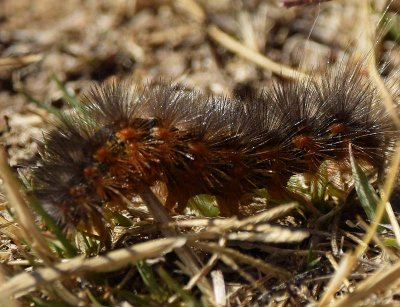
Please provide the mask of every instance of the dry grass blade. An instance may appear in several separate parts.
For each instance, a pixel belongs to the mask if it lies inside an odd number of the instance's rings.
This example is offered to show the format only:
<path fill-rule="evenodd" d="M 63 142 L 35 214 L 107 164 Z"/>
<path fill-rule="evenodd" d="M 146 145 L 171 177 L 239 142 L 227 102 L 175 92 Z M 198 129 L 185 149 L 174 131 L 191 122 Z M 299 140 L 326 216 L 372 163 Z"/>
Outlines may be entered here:
<path fill-rule="evenodd" d="M 171 226 L 184 227 L 192 228 L 195 227 L 208 227 L 210 228 L 214 227 L 218 228 L 223 227 L 229 228 L 236 223 L 237 223 L 237 219 L 236 217 L 234 218 L 188 218 L 190 219 L 177 220 L 172 223 L 170 223 Z M 228 224 L 231 226 L 226 226 Z"/>
<path fill-rule="evenodd" d="M 10 238 L 15 242 L 19 242 L 23 240 L 23 233 L 19 227 L 14 224 L 14 223 L 7 220 L 1 216 L 0 217 L 0 233 L 2 233 L 6 235 L 6 236 Z"/>
<path fill-rule="evenodd" d="M 383 268 L 381 269 L 373 275 L 361 282 L 357 288 L 353 293 L 349 294 L 336 302 L 333 306 L 337 307 L 352 306 L 356 305 L 357 302 L 364 299 L 374 293 L 379 291 L 388 290 L 389 285 L 394 287 L 400 283 L 400 261 L 399 261 L 390 268 Z"/>
<path fill-rule="evenodd" d="M 283 205 L 260 213 L 243 220 L 238 220 L 236 217 L 227 219 L 218 218 L 208 219 L 198 219 L 179 221 L 167 224 L 172 226 L 197 227 L 204 228 L 195 232 L 191 232 L 186 235 L 189 244 L 198 240 L 217 240 L 222 237 L 228 240 L 244 241 L 251 242 L 276 243 L 288 243 L 301 242 L 311 234 L 307 230 L 291 229 L 287 227 L 271 225 L 265 222 L 276 219 L 283 216 L 287 216 L 288 212 L 297 206 L 296 202 L 291 204 Z"/>
<path fill-rule="evenodd" d="M 19 307 L 19 303 L 12 298 L 11 298 L 1 295 L 0 296 L 0 306 L 18 307 Z M 6 281 L 5 274 L 1 266 L 0 269 L 0 284 L 4 284 Z"/>
<path fill-rule="evenodd" d="M 267 243 L 279 243 L 300 242 L 309 236 L 309 232 L 305 231 L 296 231 L 281 227 L 277 226 L 266 225 L 262 225 L 262 229 L 256 229 L 261 232 L 243 231 L 229 234 L 226 236 L 228 240 L 234 240 L 254 242 L 255 241 Z"/>
<path fill-rule="evenodd" d="M 273 61 L 259 53 L 247 47 L 236 40 L 215 26 L 209 26 L 208 31 L 209 36 L 224 47 L 238 55 L 256 64 L 261 67 L 278 75 L 279 76 L 290 79 L 295 79 L 300 80 L 310 78 L 307 74 L 297 71 L 285 65 L 280 64 Z"/>
<path fill-rule="evenodd" d="M 269 222 L 288 215 L 288 213 L 295 209 L 297 206 L 298 208 L 298 203 L 294 202 L 289 203 L 281 205 L 276 207 L 260 213 L 253 216 L 251 216 L 238 222 L 236 226 L 238 228 L 244 228 L 249 230 L 253 227 L 259 223 L 264 222 Z M 249 227 L 244 227 L 247 226 Z"/>
<path fill-rule="evenodd" d="M 207 275 L 212 269 L 217 262 L 218 260 L 218 256 L 217 254 L 213 254 L 208 261 L 202 268 L 201 271 L 191 278 L 191 279 L 183 289 L 188 290 L 192 288 L 197 282 L 201 277 Z M 219 246 L 224 246 L 226 242 L 227 241 L 223 238 L 222 237 L 219 241 Z"/>
<path fill-rule="evenodd" d="M 226 306 L 226 298 L 225 283 L 223 275 L 221 271 L 220 270 L 216 270 L 211 273 L 214 289 L 214 293 L 215 301 L 218 306 Z"/>
<path fill-rule="evenodd" d="M 10 67 L 17 66 L 21 66 L 37 62 L 41 60 L 42 60 L 43 56 L 40 54 L 29 54 L 31 55 L 27 55 L 15 57 L 0 58 L 0 67 L 3 66 L 12 66 Z"/>
<path fill-rule="evenodd" d="M 388 201 L 386 204 L 386 212 L 389 218 L 391 224 L 393 228 L 393 232 L 394 234 L 398 245 L 400 246 L 400 227 L 395 215 L 395 214 L 391 205 Z"/>
<path fill-rule="evenodd" d="M 169 29 L 162 30 L 160 31 L 147 36 L 144 40 L 145 43 L 149 45 L 158 45 L 166 42 L 173 41 L 180 41 L 184 39 L 184 38 L 195 34 L 199 29 L 195 27 L 191 26 L 185 26 L 179 26 Z"/>
<path fill-rule="evenodd" d="M 287 215 L 287 214 L 298 206 L 298 204 L 294 202 L 293 203 L 285 204 L 249 217 L 242 220 L 237 220 L 237 218 L 221 219 L 213 219 L 215 223 L 215 226 L 208 229 L 211 232 L 215 231 L 219 232 L 229 230 L 239 229 L 246 230 L 253 230 L 259 223 L 272 221 Z M 208 226 L 210 226 L 210 222 L 208 220 Z"/>
<path fill-rule="evenodd" d="M 338 264 L 336 260 L 331 253 L 327 253 L 326 256 L 326 257 L 331 264 L 332 266 L 335 270 L 336 272 L 339 269 Z M 347 289 L 348 287 L 349 289 L 350 284 L 349 280 L 347 278 L 343 280 L 343 282 Z"/>
<path fill-rule="evenodd" d="M 0 287 L 0 292 L 3 297 L 7 297 L 33 290 L 44 284 L 50 283 L 74 275 L 81 275 L 87 272 L 107 272 L 117 270 L 127 265 L 144 259 L 157 257 L 170 252 L 176 248 L 182 247 L 187 241 L 183 238 L 170 238 L 166 239 L 160 239 L 134 245 L 130 247 L 112 251 L 103 256 L 99 256 L 85 259 L 81 256 L 76 257 L 66 262 L 57 264 L 52 268 L 48 267 L 39 269 L 32 273 L 23 272 L 13 277 Z"/>
<path fill-rule="evenodd" d="M 209 272 L 216 263 L 218 259 L 217 255 L 214 254 L 209 260 L 196 275 L 192 277 L 192 278 L 184 288 L 185 290 L 189 290 L 193 288 L 193 287 L 197 282 L 200 278 L 208 274 Z"/>
<path fill-rule="evenodd" d="M 295 202 L 291 203 L 285 204 L 259 213 L 241 220 L 239 220 L 235 217 L 229 218 L 197 218 L 191 219 L 177 220 L 172 223 L 168 224 L 172 226 L 183 227 L 209 227 L 206 229 L 210 232 L 216 231 L 221 232 L 221 231 L 237 229 L 249 230 L 253 230 L 256 225 L 265 222 L 270 222 L 280 218 L 288 215 L 288 213 L 295 209 L 299 205 Z"/>
<path fill-rule="evenodd" d="M 353 254 L 345 254 L 343 258 L 342 258 L 336 271 L 332 278 L 330 280 L 326 290 L 324 294 L 318 304 L 318 306 L 326 306 L 330 300 L 331 300 L 340 284 L 344 282 L 353 269 L 357 261 L 357 257 Z"/>
<path fill-rule="evenodd" d="M 3 147 L 0 147 L 0 173 L 4 182 L 4 189 L 9 203 L 15 211 L 20 226 L 24 234 L 24 238 L 32 245 L 32 247 L 46 263 L 51 264 L 55 257 L 55 256 L 48 246 L 44 238 L 38 229 L 34 222 L 35 218 L 25 201 L 21 191 L 21 187 L 19 183 L 16 179 L 7 161 L 7 155 Z"/>
<path fill-rule="evenodd" d="M 297 207 L 297 203 L 292 203 L 276 207 L 239 221 L 236 217 L 227 219 L 220 218 L 204 219 L 196 219 L 180 221 L 176 221 L 168 224 L 172 226 L 197 227 L 201 227 L 204 229 L 186 234 L 189 244 L 198 240 L 217 240 L 222 237 L 227 240 L 231 240 L 252 242 L 275 243 L 290 243 L 301 242 L 311 234 L 305 230 L 291 229 L 286 227 L 271 225 L 265 222 L 274 220 L 280 217 L 287 216 L 290 211 Z"/>
<path fill-rule="evenodd" d="M 175 3 L 176 6 L 190 13 L 191 16 L 199 23 L 203 23 L 206 17 L 206 16 L 203 9 L 193 0 L 176 0 Z"/>
<path fill-rule="evenodd" d="M 252 266 L 256 268 L 265 274 L 274 276 L 283 280 L 287 280 L 291 277 L 291 273 L 282 268 L 277 267 L 276 265 L 272 265 L 265 262 L 264 261 L 242 253 L 233 249 L 224 247 L 214 243 L 203 243 L 199 242 L 197 243 L 193 243 L 193 245 L 203 250 L 227 256 L 238 261 Z"/>

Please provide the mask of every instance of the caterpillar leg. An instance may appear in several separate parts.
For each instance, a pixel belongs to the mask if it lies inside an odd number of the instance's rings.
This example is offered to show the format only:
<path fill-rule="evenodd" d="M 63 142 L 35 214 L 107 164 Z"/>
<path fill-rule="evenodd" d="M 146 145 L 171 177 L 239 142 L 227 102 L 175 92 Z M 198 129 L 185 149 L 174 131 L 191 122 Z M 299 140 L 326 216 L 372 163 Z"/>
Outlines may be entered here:
<path fill-rule="evenodd" d="M 176 206 L 176 200 L 174 196 L 173 197 L 171 192 L 169 192 L 166 199 L 165 206 L 168 211 L 171 212 L 173 211 L 175 206 Z"/>
<path fill-rule="evenodd" d="M 182 214 L 187 205 L 190 196 L 184 194 L 180 191 L 179 193 L 169 192 L 166 201 L 165 206 L 167 210 L 173 213 L 180 214 Z M 181 195 L 178 194 L 180 193 Z"/>
<path fill-rule="evenodd" d="M 301 204 L 308 210 L 314 214 L 314 215 L 319 216 L 321 215 L 321 213 L 312 203 L 309 199 L 301 194 L 286 189 L 286 193 L 287 197 L 285 198 L 288 198 L 292 200 L 297 201 Z"/>
<path fill-rule="evenodd" d="M 231 216 L 239 216 L 239 198 L 227 197 L 217 197 L 217 202 L 221 217 L 222 216 L 228 217 Z"/>

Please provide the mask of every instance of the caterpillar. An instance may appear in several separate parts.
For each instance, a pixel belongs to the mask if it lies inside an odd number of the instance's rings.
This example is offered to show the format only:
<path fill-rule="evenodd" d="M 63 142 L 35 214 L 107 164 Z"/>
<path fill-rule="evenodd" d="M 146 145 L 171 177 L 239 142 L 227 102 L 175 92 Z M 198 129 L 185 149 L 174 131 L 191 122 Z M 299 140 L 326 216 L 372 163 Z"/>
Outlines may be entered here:
<path fill-rule="evenodd" d="M 130 198 L 135 197 L 143 186 L 150 187 L 162 183 L 167 191 L 165 206 L 170 212 L 182 213 L 189 199 L 200 194 L 215 195 L 221 216 L 240 215 L 240 205 L 245 195 L 257 189 L 265 188 L 275 197 L 284 197 L 288 192 L 286 185 L 290 177 L 296 174 L 307 174 L 318 176 L 319 168 L 324 161 L 332 161 L 344 168 L 349 167 L 349 145 L 358 162 L 378 171 L 383 169 L 397 135 L 375 89 L 362 74 L 359 66 L 346 65 L 334 71 L 326 72 L 319 81 L 315 79 L 274 84 L 271 88 L 240 98 L 208 96 L 165 81 L 154 82 L 141 87 L 132 83 L 129 79 L 113 80 L 94 86 L 83 96 L 81 108 L 63 116 L 45 136 L 41 145 L 40 158 L 32 173 L 32 186 L 35 194 L 49 213 L 66 229 L 81 227 L 85 229 L 104 224 L 103 207 L 121 203 L 120 195 Z"/>

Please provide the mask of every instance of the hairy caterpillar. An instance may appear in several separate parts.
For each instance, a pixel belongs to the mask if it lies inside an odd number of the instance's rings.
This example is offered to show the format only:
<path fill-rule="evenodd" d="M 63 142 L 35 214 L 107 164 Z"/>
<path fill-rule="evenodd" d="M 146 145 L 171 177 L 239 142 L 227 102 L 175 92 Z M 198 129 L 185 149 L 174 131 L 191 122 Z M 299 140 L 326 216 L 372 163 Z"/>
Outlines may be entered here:
<path fill-rule="evenodd" d="M 39 163 L 33 172 L 33 188 L 38 198 L 61 225 L 67 228 L 81 226 L 85 228 L 101 224 L 103 219 L 102 208 L 109 204 L 120 203 L 120 194 L 130 198 L 136 195 L 142 185 L 150 187 L 160 182 L 166 186 L 168 192 L 165 205 L 170 211 L 182 212 L 190 198 L 199 194 L 210 194 L 216 197 L 221 214 L 227 216 L 240 214 L 239 206 L 244 195 L 256 189 L 266 188 L 274 195 L 285 195 L 287 180 L 294 174 L 316 174 L 322 162 L 329 160 L 336 162 L 345 167 L 348 163 L 350 143 L 356 160 L 377 170 L 382 169 L 394 142 L 394 130 L 375 90 L 362 75 L 358 67 L 347 66 L 333 72 L 327 72 L 320 81 L 312 80 L 275 84 L 272 88 L 249 97 L 233 99 L 206 96 L 198 92 L 186 90 L 180 86 L 162 82 L 150 84 L 140 89 L 127 79 L 120 81 L 116 80 L 93 86 L 82 102 L 82 107 L 69 115 L 65 115 L 45 137 Z"/>

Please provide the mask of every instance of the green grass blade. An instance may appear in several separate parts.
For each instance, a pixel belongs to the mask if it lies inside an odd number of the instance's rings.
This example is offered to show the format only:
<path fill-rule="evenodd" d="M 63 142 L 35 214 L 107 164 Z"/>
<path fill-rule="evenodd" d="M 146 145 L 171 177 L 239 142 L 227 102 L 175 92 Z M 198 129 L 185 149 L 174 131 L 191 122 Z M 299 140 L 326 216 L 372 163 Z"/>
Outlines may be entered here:
<path fill-rule="evenodd" d="M 219 215 L 219 211 L 218 207 L 215 206 L 215 197 L 210 195 L 202 194 L 191 198 L 188 202 L 188 206 L 193 209 L 197 211 L 202 215 L 208 217 L 216 217 Z"/>
<path fill-rule="evenodd" d="M 182 288 L 184 287 L 180 285 L 161 267 L 159 267 L 157 271 L 158 271 L 159 276 L 161 277 L 168 287 L 178 294 L 184 301 L 185 302 L 185 306 L 190 307 L 201 307 L 202 305 L 187 291 Z"/>
<path fill-rule="evenodd" d="M 41 101 L 36 99 L 32 96 L 25 92 L 19 92 L 24 96 L 31 102 L 38 106 L 38 107 L 43 109 L 52 114 L 53 114 L 59 118 L 63 117 L 62 116 L 62 112 L 58 109 L 49 105 L 48 105 Z"/>
<path fill-rule="evenodd" d="M 74 95 L 70 93 L 69 92 L 65 86 L 61 81 L 56 75 L 53 75 L 52 78 L 56 83 L 58 88 L 61 90 L 64 98 L 70 106 L 76 109 L 80 109 L 82 104 L 80 102 L 75 95 Z"/>
<path fill-rule="evenodd" d="M 138 271 L 147 287 L 156 300 L 160 302 L 164 302 L 168 297 L 169 295 L 167 291 L 159 284 L 153 272 L 151 267 L 147 265 L 145 261 L 141 261 L 136 264 Z"/>
<path fill-rule="evenodd" d="M 52 232 L 60 242 L 64 248 L 66 256 L 71 258 L 77 255 L 77 251 L 74 247 L 66 237 L 63 232 L 53 219 L 43 208 L 38 202 L 31 197 L 30 196 L 29 203 L 38 215 L 40 215 L 43 220 L 45 224 Z"/>
<path fill-rule="evenodd" d="M 355 188 L 360 201 L 363 208 L 369 220 L 372 221 L 374 218 L 375 213 L 379 200 L 379 198 L 371 184 L 369 182 L 367 177 L 359 165 L 354 158 L 351 151 L 350 154 L 350 159 L 352 171 L 354 179 Z M 388 224 L 388 218 L 384 216 L 383 218 L 383 222 Z"/>

